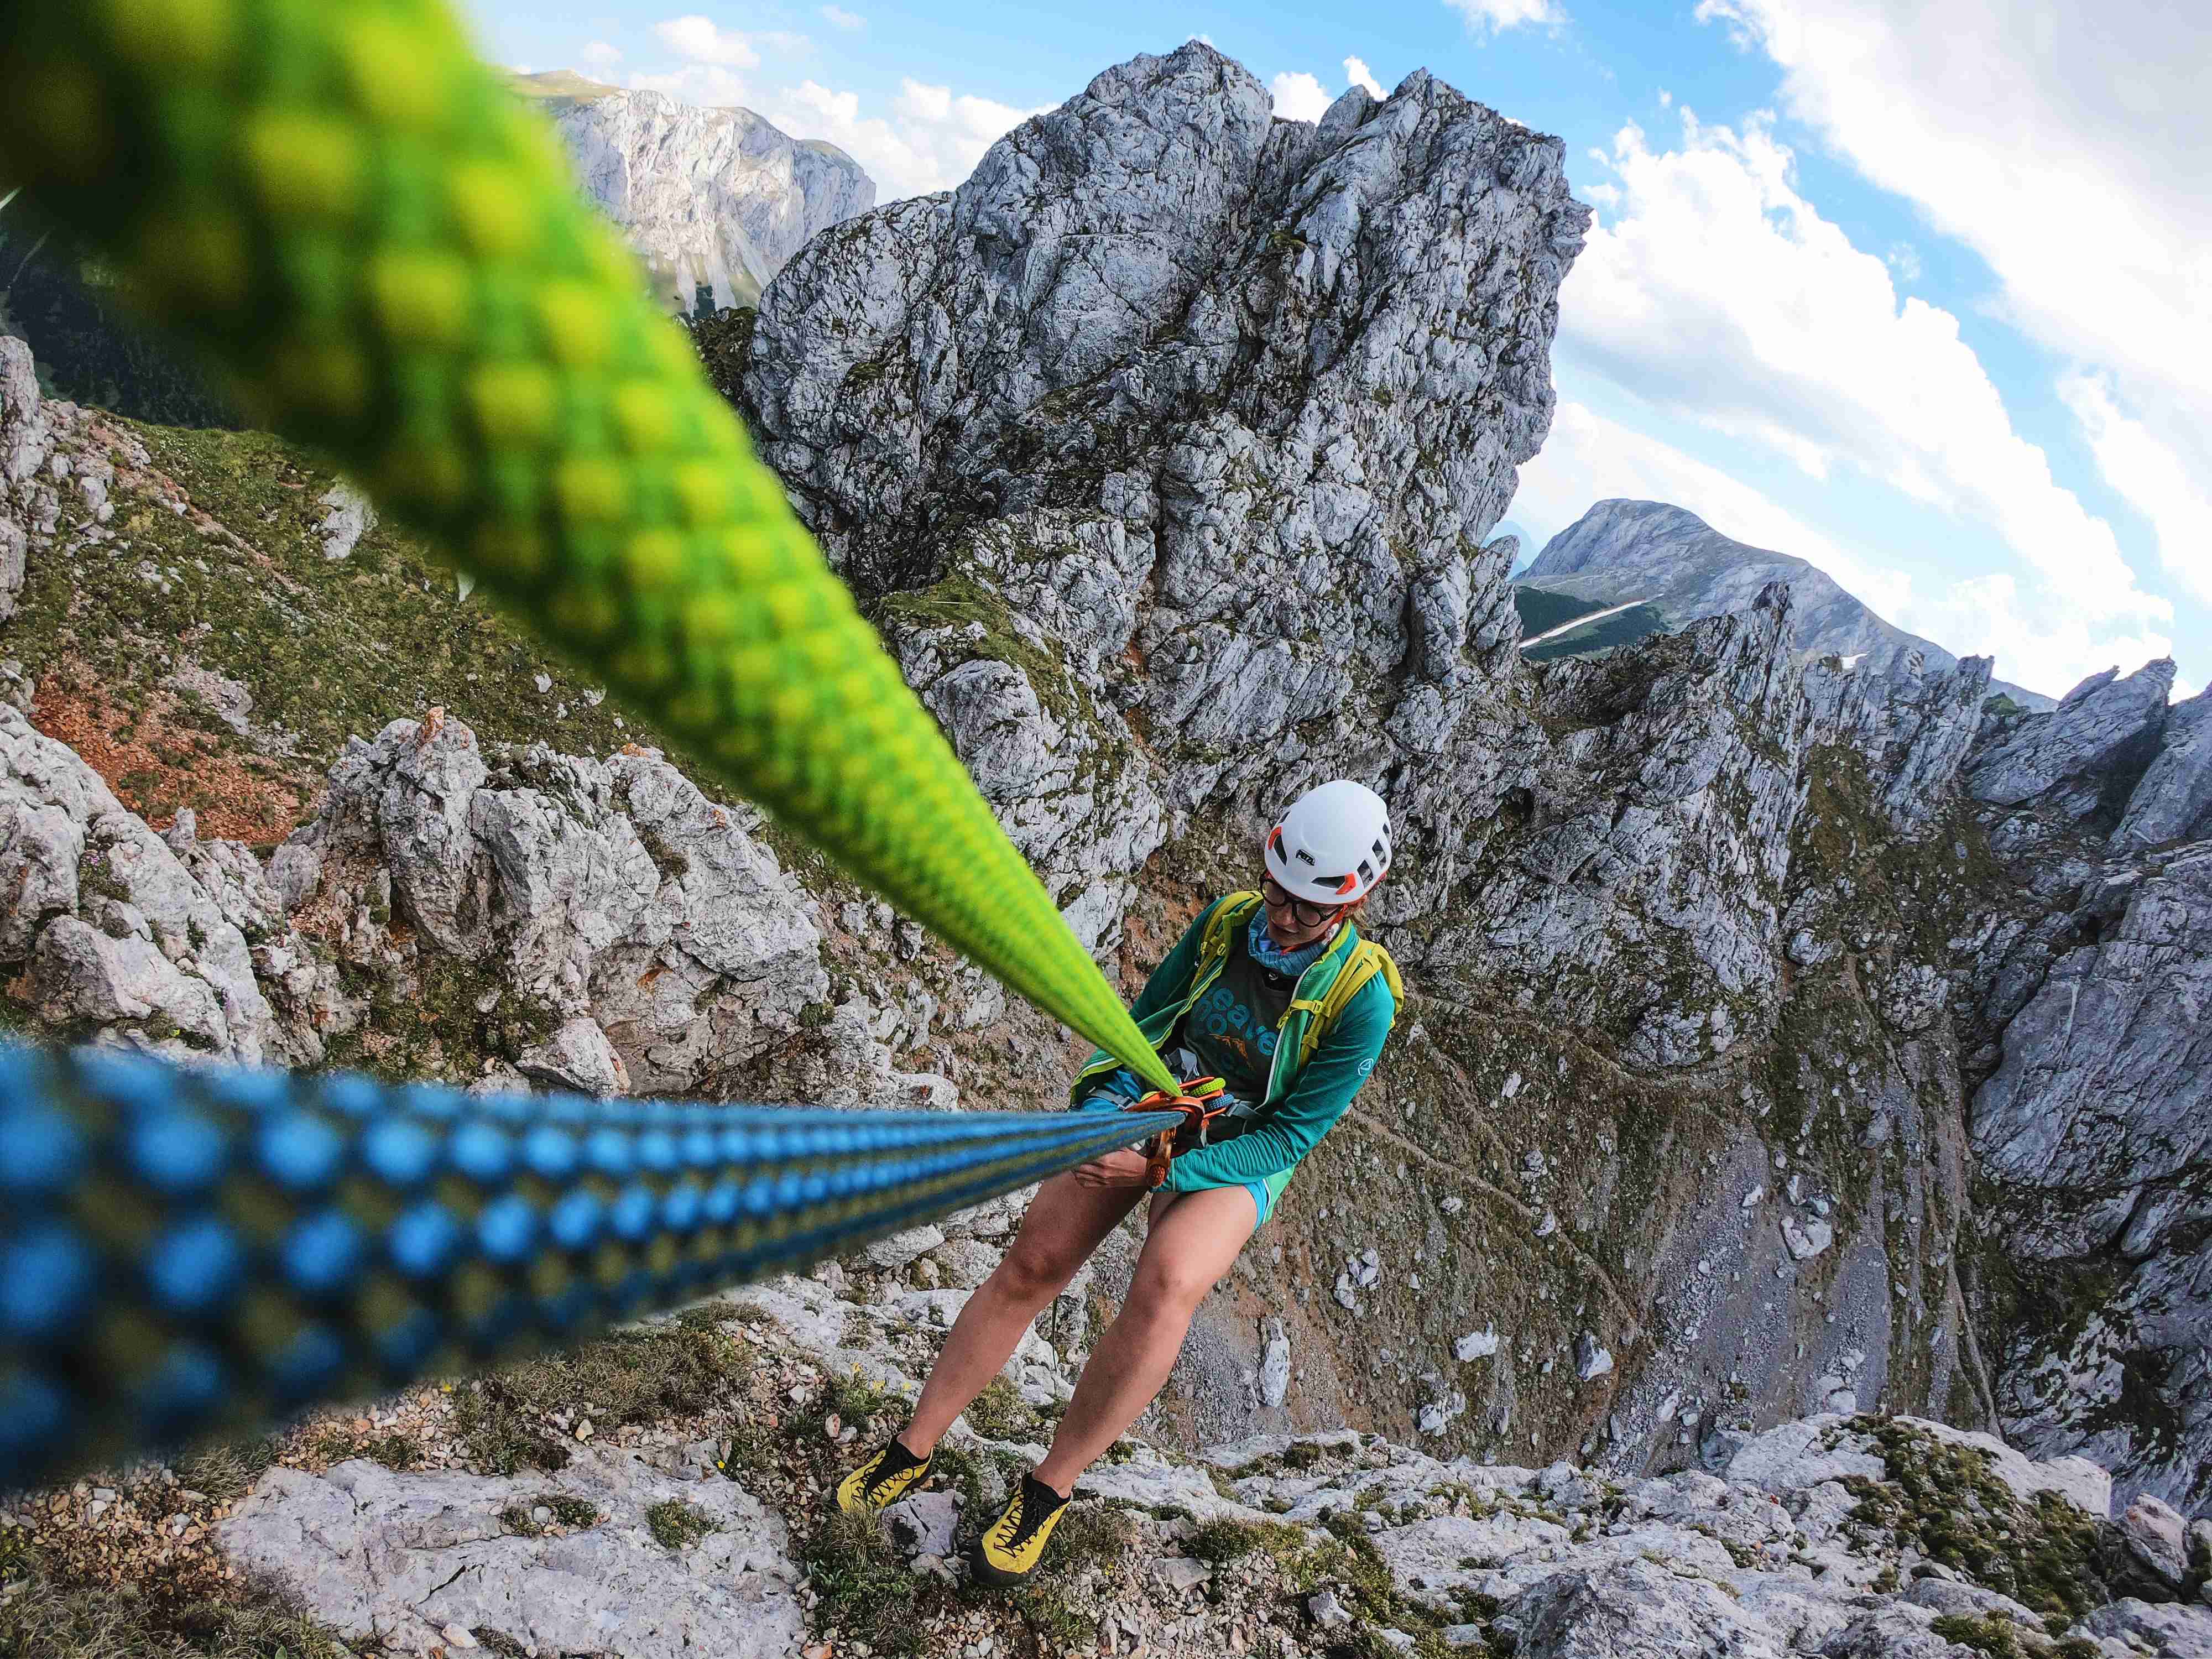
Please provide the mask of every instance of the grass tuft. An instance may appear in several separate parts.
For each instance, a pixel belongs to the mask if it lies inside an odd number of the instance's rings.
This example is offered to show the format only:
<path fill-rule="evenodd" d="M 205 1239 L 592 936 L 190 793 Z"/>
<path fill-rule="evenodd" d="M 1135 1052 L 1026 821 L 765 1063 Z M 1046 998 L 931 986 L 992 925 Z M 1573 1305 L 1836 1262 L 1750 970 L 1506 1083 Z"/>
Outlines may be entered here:
<path fill-rule="evenodd" d="M 590 1419 L 598 1429 L 697 1416 L 736 1404 L 753 1360 L 751 1347 L 710 1320 L 685 1320 L 623 1333 L 569 1352 L 534 1358 L 482 1377 L 453 1394 L 457 1440 L 471 1463 L 496 1474 L 511 1474 L 525 1468 L 555 1470 L 567 1466 L 569 1444 L 548 1425 L 556 1412 Z"/>
<path fill-rule="evenodd" d="M 942 1581 L 910 1573 L 878 1516 L 854 1517 L 832 1510 L 804 1544 L 799 1554 L 810 1583 L 822 1602 L 817 1616 L 823 1629 L 834 1625 L 843 1632 L 847 1644 L 864 1642 L 881 1659 L 915 1659 L 922 1653 L 927 1626 L 951 1608 L 952 1595 Z"/>
<path fill-rule="evenodd" d="M 969 1425 L 980 1436 L 997 1441 L 1020 1442 L 1034 1438 L 1040 1424 L 1036 1412 L 1024 1401 L 1017 1389 L 1001 1375 L 993 1377 L 963 1413 Z"/>
<path fill-rule="evenodd" d="M 668 1499 L 650 1507 L 646 1513 L 647 1526 L 658 1543 L 672 1551 L 690 1547 L 701 1539 L 720 1529 L 719 1524 L 703 1510 L 682 1499 Z"/>

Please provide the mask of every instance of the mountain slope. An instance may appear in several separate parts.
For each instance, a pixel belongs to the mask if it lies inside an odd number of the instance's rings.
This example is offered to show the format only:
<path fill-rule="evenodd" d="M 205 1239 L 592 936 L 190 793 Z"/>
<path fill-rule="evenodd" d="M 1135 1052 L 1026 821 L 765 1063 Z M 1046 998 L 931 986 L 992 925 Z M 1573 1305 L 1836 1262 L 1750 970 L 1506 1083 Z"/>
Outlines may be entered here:
<path fill-rule="evenodd" d="M 1988 664 L 1891 678 L 1805 660 L 1784 592 L 1593 659 L 1533 665 L 1518 652 L 1497 516 L 1547 425 L 1558 285 L 1585 222 L 1559 173 L 1560 149 L 1423 76 L 1382 103 L 1352 92 L 1320 124 L 1273 121 L 1264 85 L 1200 45 L 1126 66 L 1001 143 L 960 191 L 881 209 L 815 240 L 714 349 L 775 461 L 1024 850 L 1133 990 L 1208 896 L 1249 881 L 1267 817 L 1316 776 L 1355 775 L 1384 790 L 1400 826 L 1398 866 L 1364 920 L 1405 966 L 1410 999 L 1369 1088 L 1291 1183 L 1262 1242 L 1204 1306 L 1158 1417 L 1179 1443 L 1348 1424 L 1502 1462 L 1577 1455 L 1625 1478 L 1687 1468 L 1741 1431 L 1829 1408 L 1929 1411 L 2109 1457 L 2125 1486 L 2212 1510 L 2212 1398 L 2203 1390 L 2206 1149 L 2197 1138 L 2212 945 L 2212 753 L 2202 706 L 2166 711 L 2171 666 L 2087 687 L 2051 714 L 1987 708 Z M 489 635 L 431 672 L 445 719 L 374 683 L 328 717 L 374 743 L 308 733 L 325 795 L 274 856 L 52 799 L 70 768 L 27 736 L 11 803 L 42 899 L 0 951 L 19 1020 L 141 1040 L 319 1054 L 403 1077 L 565 1077 L 577 1086 L 781 1099 L 1053 1106 L 1074 1059 L 1056 1029 L 733 806 L 723 816 L 663 763 L 556 720 L 522 731 L 537 682 L 482 689 Z M 244 547 L 169 508 L 167 449 L 131 466 L 8 380 L 0 434 L 32 586 L 8 641 L 46 698 L 65 622 L 83 649 L 134 605 L 161 623 L 137 647 L 234 677 L 291 730 L 313 702 L 230 633 L 313 596 L 314 639 L 409 597 L 412 561 L 371 543 L 329 567 L 289 484 L 322 490 L 302 458 L 240 452 L 258 495 L 169 473 Z M 189 880 L 230 926 L 210 963 L 173 897 Z M 108 965 L 161 992 L 163 1024 L 115 1015 Z M 2033 1168 L 1978 1150 L 2020 1123 L 2058 1150 Z M 1121 1240 L 1091 1281 L 1107 1315 L 1130 1266 Z"/>
<path fill-rule="evenodd" d="M 751 305 L 787 261 L 816 234 L 875 205 L 876 185 L 848 154 L 825 143 L 795 140 L 749 109 L 691 107 L 653 91 L 624 91 L 557 70 L 512 80 L 518 92 L 541 101 L 560 131 L 592 198 L 624 230 L 649 265 L 659 289 L 678 307 L 690 309 L 697 284 L 711 284 L 717 305 Z"/>
<path fill-rule="evenodd" d="M 1799 558 L 1740 543 L 1717 532 L 1686 509 L 1658 502 L 1613 499 L 1600 501 L 1549 543 L 1519 579 L 1528 586 L 1608 607 L 1638 603 L 1650 605 L 1668 628 L 1680 628 L 1698 618 L 1746 611 L 1766 585 L 1779 580 L 1790 585 L 1801 647 L 1812 657 L 1838 656 L 1869 673 L 1890 674 L 1917 653 L 1926 672 L 1947 672 L 1959 659 L 1942 647 L 1888 623 L 1817 568 Z M 1621 629 L 1598 640 L 1569 635 L 1550 647 L 1547 654 L 1571 654 L 1622 642 Z M 2030 709 L 2048 710 L 2054 700 L 1999 681 L 1995 687 Z"/>

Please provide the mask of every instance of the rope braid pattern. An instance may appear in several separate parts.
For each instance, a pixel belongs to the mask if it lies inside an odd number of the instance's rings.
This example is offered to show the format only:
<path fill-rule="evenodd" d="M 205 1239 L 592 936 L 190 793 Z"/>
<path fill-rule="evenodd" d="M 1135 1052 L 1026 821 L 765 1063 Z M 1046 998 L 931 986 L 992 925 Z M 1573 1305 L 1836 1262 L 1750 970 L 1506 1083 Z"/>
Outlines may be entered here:
<path fill-rule="evenodd" d="M 385 1086 L 356 1075 L 179 1068 L 107 1050 L 61 1054 L 0 1044 L 0 1491 L 219 1428 L 251 1426 L 320 1401 L 366 1394 L 591 1334 L 608 1323 L 826 1256 L 1020 1186 L 1174 1124 L 1173 1113 L 1036 1114 L 833 1111 L 526 1096 L 474 1097 L 441 1085 Z"/>
<path fill-rule="evenodd" d="M 443 0 L 0 0 L 0 164 L 46 213 L 112 258 L 143 306 L 222 367 L 260 424 L 325 449 L 562 653 L 585 665 L 791 830 L 1161 1090 L 1174 1081 L 1016 849 L 702 372 L 686 336 L 656 311 L 632 254 L 581 198 L 550 130 L 475 59 Z"/>

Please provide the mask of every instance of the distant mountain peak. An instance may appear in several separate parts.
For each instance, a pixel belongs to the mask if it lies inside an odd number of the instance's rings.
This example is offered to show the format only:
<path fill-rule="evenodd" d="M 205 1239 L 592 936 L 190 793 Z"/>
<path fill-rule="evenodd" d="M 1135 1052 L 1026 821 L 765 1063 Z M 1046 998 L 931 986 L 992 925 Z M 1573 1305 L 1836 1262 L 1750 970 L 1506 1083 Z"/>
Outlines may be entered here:
<path fill-rule="evenodd" d="M 591 197 L 626 233 L 652 272 L 656 291 L 688 310 L 701 284 L 711 289 L 717 305 L 750 305 L 798 250 L 819 232 L 873 207 L 877 185 L 852 156 L 829 142 L 793 138 L 749 108 L 696 106 L 657 91 L 620 89 L 563 69 L 507 77 L 514 91 L 544 106 L 557 126 Z"/>
<path fill-rule="evenodd" d="M 1523 585 L 1600 609 L 1634 606 L 1643 627 L 1679 628 L 1702 617 L 1747 611 L 1769 582 L 1785 582 L 1792 589 L 1793 613 L 1801 648 L 1808 655 L 1839 657 L 1862 673 L 1887 674 L 1900 671 L 1946 672 L 1960 661 L 1954 653 L 1888 623 L 1817 567 L 1798 556 L 1735 541 L 1682 507 L 1659 501 L 1612 497 L 1595 503 L 1579 520 L 1552 539 L 1519 579 Z M 2016 686 L 1993 681 L 1993 686 L 2030 709 L 2051 709 L 2055 700 Z M 1571 634 L 1548 645 L 1546 654 L 1571 654 L 1579 640 Z M 1592 639 L 1588 648 L 1620 642 L 1618 627 L 1602 640 Z"/>

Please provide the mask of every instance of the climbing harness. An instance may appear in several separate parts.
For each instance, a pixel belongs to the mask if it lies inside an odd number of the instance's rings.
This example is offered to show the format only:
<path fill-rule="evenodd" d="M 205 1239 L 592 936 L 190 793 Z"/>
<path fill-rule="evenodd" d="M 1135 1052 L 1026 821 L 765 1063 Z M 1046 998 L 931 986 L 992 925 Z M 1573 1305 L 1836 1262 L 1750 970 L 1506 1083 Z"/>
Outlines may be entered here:
<path fill-rule="evenodd" d="M 1226 1114 L 1225 1082 L 1218 1077 L 1207 1076 L 1188 1080 L 1176 1091 L 1154 1091 L 1121 1109 L 1122 1112 L 1141 1114 L 1176 1113 L 1179 1121 L 1154 1133 L 1147 1145 L 1147 1186 L 1157 1190 L 1167 1181 L 1175 1152 L 1207 1145 L 1212 1124 Z"/>
<path fill-rule="evenodd" d="M 110 262 L 143 309 L 218 365 L 258 424 L 324 450 L 542 637 L 840 866 L 1175 1099 L 1152 1115 L 811 1113 L 723 1105 L 467 1097 L 441 1087 L 171 1066 L 117 1055 L 0 1048 L 0 1488 L 542 1344 L 574 1341 L 604 1322 L 810 1261 L 1030 1182 L 1188 1121 L 1174 1079 L 1059 914 L 702 374 L 688 339 L 660 315 L 629 251 L 576 192 L 556 137 L 475 58 L 442 0 L 0 0 L 0 175 Z"/>
<path fill-rule="evenodd" d="M 1123 1115 L 837 1111 L 520 1095 L 475 1097 L 441 1085 L 385 1086 L 356 1075 L 179 1067 L 108 1049 L 58 1053 L 0 1044 L 0 1490 L 222 1427 L 246 1428 L 326 1398 L 367 1393 L 589 1334 L 608 1323 L 837 1253 L 1187 1123 L 1179 1104 Z"/>

